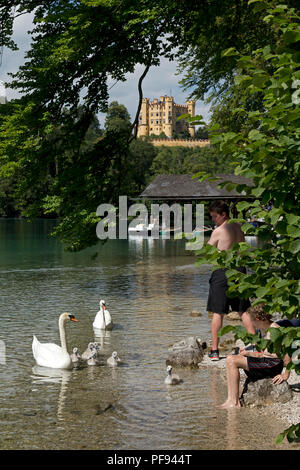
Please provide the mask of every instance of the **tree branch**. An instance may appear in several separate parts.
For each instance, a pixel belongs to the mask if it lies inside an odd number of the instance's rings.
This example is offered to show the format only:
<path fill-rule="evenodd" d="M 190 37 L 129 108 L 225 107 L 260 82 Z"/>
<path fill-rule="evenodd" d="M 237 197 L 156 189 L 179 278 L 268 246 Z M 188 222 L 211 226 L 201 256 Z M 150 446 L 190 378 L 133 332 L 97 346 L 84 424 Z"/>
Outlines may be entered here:
<path fill-rule="evenodd" d="M 153 41 L 150 50 L 148 63 L 144 71 L 140 77 L 138 83 L 139 102 L 138 105 L 135 118 L 132 124 L 130 132 L 134 129 L 134 135 L 129 137 L 128 142 L 130 143 L 132 140 L 137 138 L 138 124 L 139 117 L 143 98 L 142 83 L 148 72 L 152 64 L 152 59 L 157 40 L 159 36 L 162 32 L 167 22 L 167 20 L 165 20 L 157 31 L 153 39 Z"/>

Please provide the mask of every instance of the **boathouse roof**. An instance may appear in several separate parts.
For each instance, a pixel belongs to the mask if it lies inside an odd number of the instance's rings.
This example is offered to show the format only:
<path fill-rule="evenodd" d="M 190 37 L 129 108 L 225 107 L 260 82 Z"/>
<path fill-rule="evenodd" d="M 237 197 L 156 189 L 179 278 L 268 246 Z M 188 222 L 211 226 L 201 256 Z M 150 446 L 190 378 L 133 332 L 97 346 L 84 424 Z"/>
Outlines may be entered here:
<path fill-rule="evenodd" d="M 244 191 L 240 193 L 235 190 L 227 191 L 225 187 L 219 189 L 218 185 L 222 182 L 226 181 L 249 186 L 253 186 L 253 180 L 242 176 L 223 174 L 213 175 L 218 180 L 212 181 L 206 180 L 202 182 L 187 173 L 183 175 L 159 175 L 152 181 L 140 195 L 139 198 L 155 200 L 209 200 L 222 199 L 234 201 L 234 200 L 245 199 L 245 193 Z"/>

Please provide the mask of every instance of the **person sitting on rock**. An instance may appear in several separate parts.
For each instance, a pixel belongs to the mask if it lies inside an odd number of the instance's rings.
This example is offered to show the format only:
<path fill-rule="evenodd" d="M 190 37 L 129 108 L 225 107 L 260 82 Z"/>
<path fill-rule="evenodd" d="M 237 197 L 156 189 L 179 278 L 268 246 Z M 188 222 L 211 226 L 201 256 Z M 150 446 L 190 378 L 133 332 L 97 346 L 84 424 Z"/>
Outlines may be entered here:
<path fill-rule="evenodd" d="M 261 337 L 265 336 L 266 332 L 269 328 L 290 327 L 300 327 L 300 318 L 284 319 L 278 320 L 272 322 L 272 315 L 264 311 L 264 304 L 258 304 L 247 309 L 247 313 L 250 317 L 256 333 L 259 333 Z M 256 351 L 256 348 L 254 344 L 248 345 L 245 349 L 249 351 Z"/>
<path fill-rule="evenodd" d="M 224 408 L 237 408 L 241 407 L 239 395 L 240 369 L 244 370 L 247 377 L 247 381 L 255 381 L 266 378 L 271 378 L 274 384 L 279 384 L 288 379 L 290 374 L 288 370 L 282 373 L 283 368 L 287 366 L 291 359 L 286 353 L 283 360 L 277 357 L 276 354 L 271 354 L 266 350 L 260 352 L 243 349 L 236 355 L 229 355 L 226 359 L 227 391 L 228 395 L 226 401 L 219 407 Z M 262 304 L 260 308 L 255 308 L 255 316 L 253 323 L 256 329 L 261 329 L 263 324 L 265 330 L 267 324 L 271 325 L 271 316 L 265 313 Z M 251 307 L 246 311 L 253 314 Z M 268 340 L 268 332 L 266 337 Z"/>

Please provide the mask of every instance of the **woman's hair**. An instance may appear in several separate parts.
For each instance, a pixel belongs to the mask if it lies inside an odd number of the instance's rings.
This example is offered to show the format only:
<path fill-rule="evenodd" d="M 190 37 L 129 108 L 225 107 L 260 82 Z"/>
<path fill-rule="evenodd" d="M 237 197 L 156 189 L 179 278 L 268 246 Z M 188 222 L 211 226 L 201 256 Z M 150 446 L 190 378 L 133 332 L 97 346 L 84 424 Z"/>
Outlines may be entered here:
<path fill-rule="evenodd" d="M 216 212 L 216 213 L 221 215 L 224 211 L 228 217 L 229 215 L 229 207 L 227 203 L 225 201 L 221 200 L 216 200 L 211 203 L 209 207 L 209 212 Z"/>
<path fill-rule="evenodd" d="M 264 306 L 266 305 L 262 303 L 254 306 L 252 306 L 247 309 L 247 314 L 248 312 L 251 316 L 252 320 L 258 319 L 259 320 L 264 321 L 268 320 L 271 321 L 272 315 L 264 311 Z"/>

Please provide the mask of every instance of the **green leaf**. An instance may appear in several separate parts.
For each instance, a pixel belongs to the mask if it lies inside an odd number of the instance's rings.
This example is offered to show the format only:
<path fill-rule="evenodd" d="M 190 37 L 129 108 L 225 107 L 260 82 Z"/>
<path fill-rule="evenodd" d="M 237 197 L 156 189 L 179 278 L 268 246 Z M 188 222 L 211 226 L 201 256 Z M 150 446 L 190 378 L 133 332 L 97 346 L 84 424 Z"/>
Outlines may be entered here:
<path fill-rule="evenodd" d="M 286 231 L 289 236 L 293 238 L 300 238 L 300 227 L 297 227 L 293 225 L 288 225 Z"/>
<path fill-rule="evenodd" d="M 251 140 L 257 140 L 262 138 L 262 134 L 258 130 L 254 129 L 249 132 L 248 137 Z"/>
<path fill-rule="evenodd" d="M 259 197 L 262 195 L 265 190 L 265 188 L 263 187 L 255 187 L 257 188 L 253 188 L 252 187 L 251 192 L 254 196 Z"/>
<path fill-rule="evenodd" d="M 292 241 L 290 244 L 290 251 L 294 254 L 298 253 L 300 250 L 300 239 L 299 239 Z"/>
<path fill-rule="evenodd" d="M 252 204 L 246 201 L 240 201 L 242 202 L 238 202 L 237 206 L 237 210 L 240 212 L 245 211 L 243 210 L 248 210 L 251 206 Z"/>
<path fill-rule="evenodd" d="M 238 56 L 239 54 L 234 47 L 231 47 L 227 49 L 223 51 L 222 50 L 221 57 L 227 57 Z"/>
<path fill-rule="evenodd" d="M 296 42 L 300 41 L 300 32 L 298 31 L 293 31 L 289 30 L 283 35 L 283 39 L 286 44 L 296 43 Z"/>
<path fill-rule="evenodd" d="M 285 436 L 285 432 L 284 432 L 280 433 L 280 434 L 276 436 L 275 441 L 276 444 L 278 445 L 282 443 Z"/>
<path fill-rule="evenodd" d="M 278 328 L 270 328 L 269 330 L 270 334 L 270 338 L 272 342 L 274 342 L 279 338 L 283 335 L 282 334 Z"/>
<path fill-rule="evenodd" d="M 250 82 L 252 79 L 253 78 L 249 75 L 237 75 L 234 79 L 234 81 L 236 85 L 240 85 L 242 83 L 246 82 Z"/>
<path fill-rule="evenodd" d="M 294 215 L 296 214 L 285 214 L 285 216 L 287 220 L 288 224 L 293 225 L 299 225 L 300 223 L 300 216 Z"/>
<path fill-rule="evenodd" d="M 289 443 L 291 443 L 295 440 L 295 436 L 293 430 L 292 430 L 286 434 L 287 439 Z"/>
<path fill-rule="evenodd" d="M 270 289 L 266 287 L 261 287 L 257 289 L 257 296 L 261 298 L 262 298 L 268 293 Z"/>
<path fill-rule="evenodd" d="M 223 327 L 219 330 L 218 335 L 219 337 L 224 335 L 234 330 L 236 328 L 232 325 L 227 325 Z"/>
<path fill-rule="evenodd" d="M 181 115 L 177 117 L 177 121 L 182 120 L 182 119 L 186 120 L 188 120 L 186 119 L 191 117 L 190 114 L 181 114 Z M 194 119 L 195 121 L 195 118 L 191 118 Z"/>

